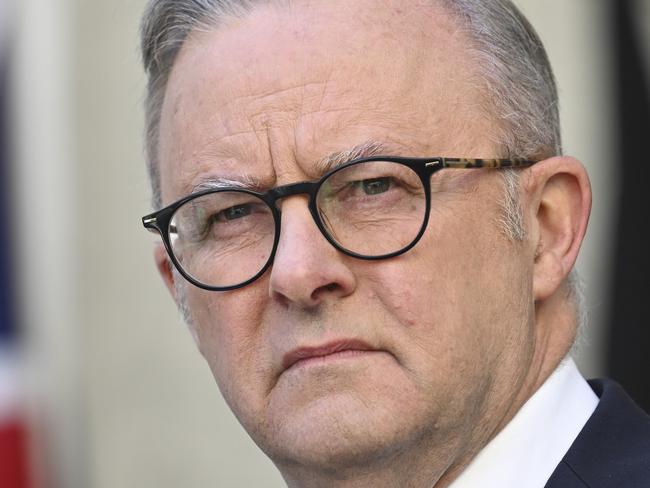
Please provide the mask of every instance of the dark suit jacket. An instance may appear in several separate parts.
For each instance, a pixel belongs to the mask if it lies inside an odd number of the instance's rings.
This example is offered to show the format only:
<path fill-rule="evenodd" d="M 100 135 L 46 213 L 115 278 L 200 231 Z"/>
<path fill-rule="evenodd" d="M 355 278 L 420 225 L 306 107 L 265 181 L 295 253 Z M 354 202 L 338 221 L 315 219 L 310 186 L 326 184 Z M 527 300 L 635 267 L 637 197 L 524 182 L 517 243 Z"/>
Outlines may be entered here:
<path fill-rule="evenodd" d="M 650 488 L 650 417 L 639 408 L 627 395 L 619 385 L 610 380 L 591 380 L 590 385 L 600 399 L 598 406 L 547 483 L 545 488 Z"/>

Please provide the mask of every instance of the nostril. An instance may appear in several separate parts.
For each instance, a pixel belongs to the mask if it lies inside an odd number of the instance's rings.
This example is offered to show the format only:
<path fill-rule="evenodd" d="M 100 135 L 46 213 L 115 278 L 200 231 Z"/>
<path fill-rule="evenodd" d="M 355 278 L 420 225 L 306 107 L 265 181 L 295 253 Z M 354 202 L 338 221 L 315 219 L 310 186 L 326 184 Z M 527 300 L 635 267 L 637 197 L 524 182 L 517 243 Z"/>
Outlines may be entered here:
<path fill-rule="evenodd" d="M 338 283 L 333 282 L 319 287 L 312 293 L 311 298 L 314 301 L 319 301 L 323 297 L 332 293 L 336 292 L 342 288 Z"/>

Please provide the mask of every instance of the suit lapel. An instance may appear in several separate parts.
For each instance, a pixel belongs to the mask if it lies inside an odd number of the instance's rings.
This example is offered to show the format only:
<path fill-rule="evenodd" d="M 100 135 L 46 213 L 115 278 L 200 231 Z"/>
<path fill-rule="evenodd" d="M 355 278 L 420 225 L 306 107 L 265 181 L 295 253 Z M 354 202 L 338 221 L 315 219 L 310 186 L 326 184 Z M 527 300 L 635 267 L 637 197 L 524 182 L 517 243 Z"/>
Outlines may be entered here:
<path fill-rule="evenodd" d="M 589 420 L 547 483 L 545 488 L 635 488 L 650 487 L 650 418 L 626 394 L 619 385 L 610 380 L 591 380 L 590 385 L 600 399 L 598 406 Z"/>

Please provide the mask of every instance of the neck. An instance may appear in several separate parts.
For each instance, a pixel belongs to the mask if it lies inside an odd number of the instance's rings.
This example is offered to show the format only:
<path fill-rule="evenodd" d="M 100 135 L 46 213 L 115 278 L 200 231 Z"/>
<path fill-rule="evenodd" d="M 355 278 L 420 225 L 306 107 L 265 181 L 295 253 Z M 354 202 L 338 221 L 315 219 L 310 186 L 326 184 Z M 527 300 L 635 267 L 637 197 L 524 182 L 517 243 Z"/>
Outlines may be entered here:
<path fill-rule="evenodd" d="M 563 285 L 553 296 L 546 300 L 535 304 L 535 330 L 533 352 L 521 385 L 512 399 L 510 405 L 487 438 L 473 445 L 479 446 L 470 456 L 464 456 L 464 461 L 453 465 L 439 480 L 433 488 L 444 488 L 450 485 L 460 474 L 471 461 L 513 418 L 526 402 L 545 382 L 568 354 L 575 339 L 577 328 L 577 319 L 576 306 L 568 296 Z"/>

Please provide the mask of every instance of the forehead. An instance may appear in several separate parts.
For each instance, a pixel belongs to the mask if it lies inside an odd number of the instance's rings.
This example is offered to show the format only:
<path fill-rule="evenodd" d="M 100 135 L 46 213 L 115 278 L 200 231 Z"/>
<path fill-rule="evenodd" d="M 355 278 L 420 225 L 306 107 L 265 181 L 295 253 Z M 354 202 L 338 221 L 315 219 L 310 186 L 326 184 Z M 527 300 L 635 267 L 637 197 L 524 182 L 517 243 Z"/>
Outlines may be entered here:
<path fill-rule="evenodd" d="M 378 140 L 412 153 L 437 150 L 437 152 L 472 151 L 471 125 L 485 125 L 480 116 L 481 95 L 467 51 L 467 41 L 454 20 L 443 11 L 423 1 L 364 0 L 316 2 L 298 0 L 282 5 L 271 4 L 260 6 L 243 18 L 229 18 L 214 30 L 192 32 L 180 52 L 169 79 L 161 119 L 160 156 L 163 193 L 180 194 L 208 172 L 220 170 L 232 176 L 241 171 L 266 172 L 269 179 L 278 179 L 278 160 L 319 161 L 330 152 L 340 152 L 369 140 Z M 458 134 L 468 134 L 466 141 Z"/>

